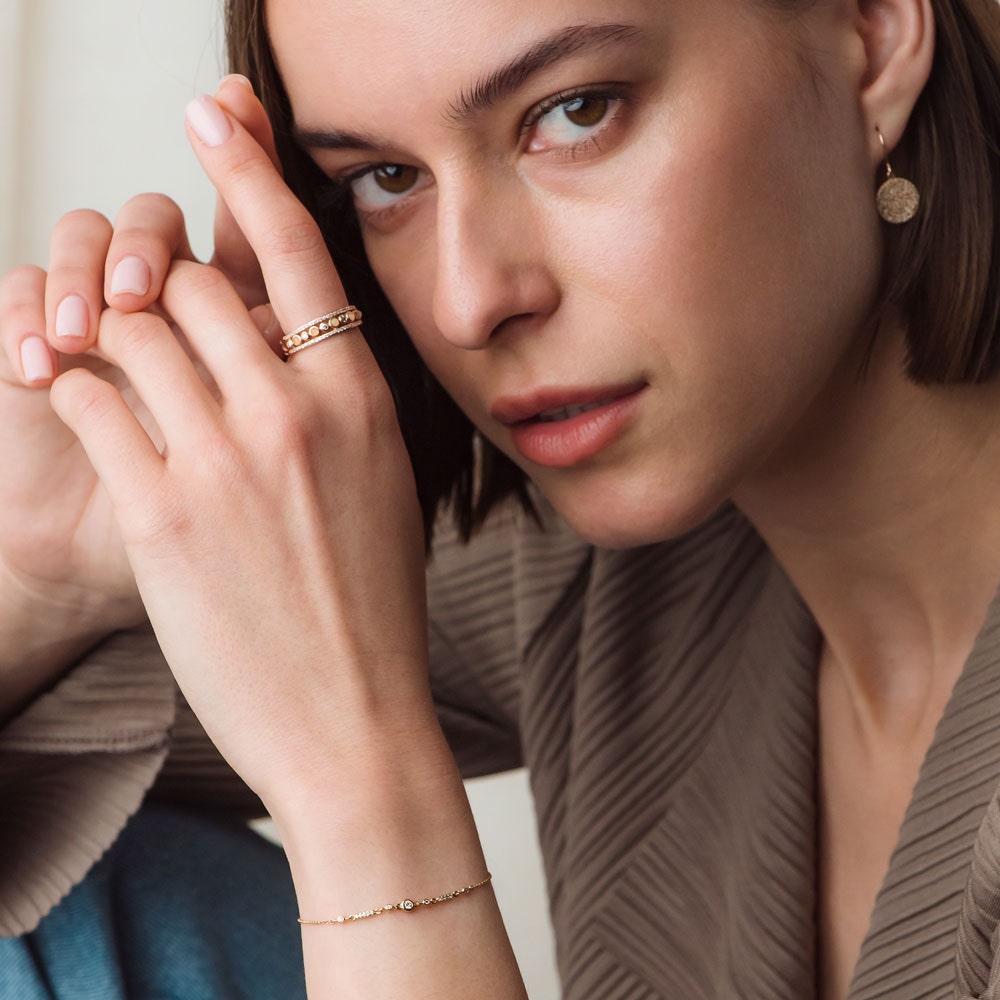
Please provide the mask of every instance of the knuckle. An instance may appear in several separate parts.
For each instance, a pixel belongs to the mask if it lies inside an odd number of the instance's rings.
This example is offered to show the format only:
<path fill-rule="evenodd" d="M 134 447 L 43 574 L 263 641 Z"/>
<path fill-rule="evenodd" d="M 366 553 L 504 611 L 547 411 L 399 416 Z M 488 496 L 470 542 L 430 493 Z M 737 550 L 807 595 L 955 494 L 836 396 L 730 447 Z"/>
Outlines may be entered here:
<path fill-rule="evenodd" d="M 16 337 L 25 332 L 44 335 L 44 315 L 41 304 L 35 300 L 14 299 L 0 305 L 0 326 L 5 336 L 12 335 Z"/>
<path fill-rule="evenodd" d="M 48 276 L 49 283 L 53 289 L 60 293 L 64 286 L 73 286 L 98 284 L 100 276 L 100 270 L 103 265 L 103 257 L 99 259 L 95 257 L 93 260 L 65 260 L 52 267 Z"/>
<path fill-rule="evenodd" d="M 10 270 L 0 278 L 0 309 L 6 310 L 34 305 L 41 309 L 43 292 L 46 279 L 46 272 L 40 268 L 32 265 L 19 265 Z"/>
<path fill-rule="evenodd" d="M 76 400 L 78 412 L 81 419 L 89 423 L 100 424 L 112 419 L 112 403 L 110 391 L 111 387 L 103 383 L 88 387 L 76 393 Z"/>
<path fill-rule="evenodd" d="M 132 197 L 120 209 L 115 221 L 116 232 L 144 232 L 143 227 L 134 224 L 129 220 L 148 218 L 165 218 L 171 221 L 182 216 L 182 210 L 174 199 L 165 194 L 157 192 L 147 192 Z"/>
<path fill-rule="evenodd" d="M 68 267 L 96 276 L 102 272 L 107 250 L 113 234 L 111 223 L 100 213 L 87 209 L 78 209 L 64 215 L 55 225 L 50 242 L 50 258 L 53 272 Z"/>
<path fill-rule="evenodd" d="M 199 425 L 196 452 L 189 453 L 184 461 L 189 483 L 200 496 L 220 491 L 243 493 L 246 487 L 248 465 L 244 449 L 234 437 L 224 421 L 207 420 Z"/>
<path fill-rule="evenodd" d="M 120 314 L 107 311 L 102 319 L 99 340 L 102 346 L 107 348 L 114 357 L 135 357 L 144 353 L 162 337 L 166 327 L 162 320 L 147 313 Z"/>
<path fill-rule="evenodd" d="M 111 224 L 105 216 L 95 210 L 87 209 L 75 209 L 65 214 L 57 221 L 53 234 L 53 241 L 58 240 L 66 232 L 78 233 L 82 230 L 90 229 L 102 234 L 111 232 Z"/>
<path fill-rule="evenodd" d="M 46 272 L 41 268 L 34 265 L 25 264 L 13 267 L 2 278 L 3 287 L 15 289 L 27 287 L 36 288 L 39 282 L 45 280 Z"/>
<path fill-rule="evenodd" d="M 171 266 L 164 284 L 164 291 L 199 297 L 206 295 L 215 295 L 226 289 L 228 282 L 224 275 L 213 266 L 186 261 L 176 261 Z"/>
<path fill-rule="evenodd" d="M 309 216 L 275 223 L 266 228 L 262 235 L 262 251 L 268 256 L 298 266 L 309 264 L 322 260 L 327 252 L 315 222 Z"/>
<path fill-rule="evenodd" d="M 136 518 L 135 537 L 128 540 L 154 550 L 158 549 L 170 553 L 171 559 L 180 556 L 196 535 L 196 522 L 188 505 L 170 489 L 159 489 L 155 495 L 144 499 L 148 502 L 138 505 L 140 513 Z"/>
<path fill-rule="evenodd" d="M 75 415 L 76 419 L 82 423 L 98 427 L 113 417 L 113 395 L 117 392 L 111 385 L 99 379 L 90 377 L 80 369 L 66 371 L 54 383 L 51 391 L 54 399 L 60 403 L 63 408 Z"/>
<path fill-rule="evenodd" d="M 71 210 L 62 216 L 57 225 L 109 225 L 108 220 L 103 214 L 95 210 L 83 208 Z"/>
<path fill-rule="evenodd" d="M 225 166 L 226 182 L 239 190 L 245 188 L 252 192 L 260 185 L 261 165 L 257 156 L 245 150 L 236 150 L 230 154 Z"/>
<path fill-rule="evenodd" d="M 264 426 L 268 428 L 270 443 L 273 449 L 284 452 L 307 449 L 316 430 L 313 423 L 299 405 L 295 398 L 281 390 L 272 393 L 266 407 L 267 419 Z"/>
<path fill-rule="evenodd" d="M 379 439 L 396 428 L 396 412 L 391 390 L 382 378 L 371 378 L 356 381 L 345 403 L 351 416 L 356 433 L 368 440 Z"/>
<path fill-rule="evenodd" d="M 202 444 L 204 459 L 201 472 L 209 479 L 206 485 L 209 489 L 222 491 L 232 494 L 242 494 L 246 492 L 248 481 L 247 463 L 243 452 L 226 434 L 220 431 L 208 434 Z"/>

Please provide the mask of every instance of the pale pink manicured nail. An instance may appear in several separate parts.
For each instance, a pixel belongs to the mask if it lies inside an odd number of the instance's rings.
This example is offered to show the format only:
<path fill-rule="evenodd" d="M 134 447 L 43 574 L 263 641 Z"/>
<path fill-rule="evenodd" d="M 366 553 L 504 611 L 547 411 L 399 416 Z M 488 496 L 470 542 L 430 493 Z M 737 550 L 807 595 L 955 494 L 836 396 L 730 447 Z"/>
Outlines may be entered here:
<path fill-rule="evenodd" d="M 24 377 L 27 382 L 46 381 L 54 377 L 54 372 L 51 355 L 47 343 L 39 336 L 30 336 L 23 341 L 20 348 L 20 355 Z"/>
<path fill-rule="evenodd" d="M 84 299 L 77 295 L 70 295 L 63 299 L 57 310 L 55 324 L 55 332 L 58 337 L 82 339 L 86 337 L 89 324 L 89 308 Z"/>
<path fill-rule="evenodd" d="M 185 113 L 188 124 L 202 142 L 207 146 L 214 147 L 223 144 L 233 133 L 232 125 L 226 115 L 211 97 L 203 95 L 188 103 Z"/>
<path fill-rule="evenodd" d="M 218 83 L 217 91 L 225 85 L 232 83 L 241 85 L 253 91 L 253 86 L 250 80 L 245 76 L 241 74 L 230 74 L 223 77 Z"/>
<path fill-rule="evenodd" d="M 111 294 L 130 293 L 140 295 L 146 294 L 149 289 L 151 278 L 149 267 L 144 260 L 136 256 L 129 256 L 122 259 L 116 266 L 112 274 L 111 287 Z"/>

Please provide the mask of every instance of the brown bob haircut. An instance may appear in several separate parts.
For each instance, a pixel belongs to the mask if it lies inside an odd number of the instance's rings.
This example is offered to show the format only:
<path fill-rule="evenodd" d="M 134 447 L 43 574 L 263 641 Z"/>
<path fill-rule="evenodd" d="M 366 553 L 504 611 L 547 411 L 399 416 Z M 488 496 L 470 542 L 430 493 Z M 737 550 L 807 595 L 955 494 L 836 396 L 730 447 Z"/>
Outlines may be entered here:
<path fill-rule="evenodd" d="M 1000 364 L 1000 31 L 999 0 L 931 0 L 936 26 L 936 48 L 930 78 L 917 103 L 900 146 L 893 153 L 894 171 L 915 181 L 922 195 L 919 215 L 907 225 L 886 227 L 881 306 L 899 311 L 908 322 L 908 373 L 918 383 L 981 382 L 994 377 Z M 391 388 L 414 469 L 429 542 L 434 521 L 441 512 L 451 512 L 466 539 L 501 500 L 512 497 L 531 509 L 525 474 L 492 444 L 479 438 L 473 426 L 428 371 L 369 269 L 357 221 L 349 201 L 330 199 L 330 183 L 293 139 L 291 108 L 269 46 L 263 0 L 226 0 L 226 38 L 231 70 L 250 78 L 270 117 L 287 182 L 317 220 L 351 298 L 366 314 L 366 337 Z M 794 13 L 815 0 L 757 0 L 770 8 Z"/>

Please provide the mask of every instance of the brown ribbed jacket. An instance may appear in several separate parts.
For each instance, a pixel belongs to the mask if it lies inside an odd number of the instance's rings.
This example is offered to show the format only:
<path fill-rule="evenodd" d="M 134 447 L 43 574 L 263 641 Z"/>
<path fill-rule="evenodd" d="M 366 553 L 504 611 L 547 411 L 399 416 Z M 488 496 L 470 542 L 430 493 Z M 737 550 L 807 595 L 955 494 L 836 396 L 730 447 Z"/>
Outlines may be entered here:
<path fill-rule="evenodd" d="M 546 532 L 522 523 L 495 526 L 467 549 L 443 540 L 431 569 L 432 673 L 441 719 L 465 775 L 527 765 L 531 771 L 566 1000 L 728 999 L 807 1000 L 815 996 L 816 880 L 816 663 L 820 637 L 809 613 L 755 532 L 735 511 L 726 508 L 701 529 L 675 542 L 626 551 L 594 550 L 551 519 Z M 139 632 L 116 634 L 0 733 L 0 930 L 9 935 L 27 931 L 87 872 L 147 793 L 252 812 L 258 805 L 212 749 L 177 692 L 151 637 Z M 852 1000 L 970 997 L 1000 1000 L 1000 962 L 995 963 L 1000 905 L 1000 610 L 995 603 L 929 751 L 876 907 L 852 989 Z"/>

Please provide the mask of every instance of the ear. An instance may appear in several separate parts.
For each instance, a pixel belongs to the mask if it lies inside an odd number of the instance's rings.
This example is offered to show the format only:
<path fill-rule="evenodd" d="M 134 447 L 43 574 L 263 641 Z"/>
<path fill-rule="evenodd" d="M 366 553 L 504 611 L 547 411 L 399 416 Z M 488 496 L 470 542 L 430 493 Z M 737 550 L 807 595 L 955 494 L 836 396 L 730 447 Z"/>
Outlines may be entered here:
<path fill-rule="evenodd" d="M 861 108 L 870 136 L 869 148 L 874 162 L 880 162 L 884 154 L 876 132 L 876 125 L 881 132 L 890 151 L 899 143 L 916 102 L 930 75 L 934 55 L 935 25 L 930 0 L 858 0 L 857 30 L 863 42 L 866 56 L 866 69 L 861 81 Z"/>

